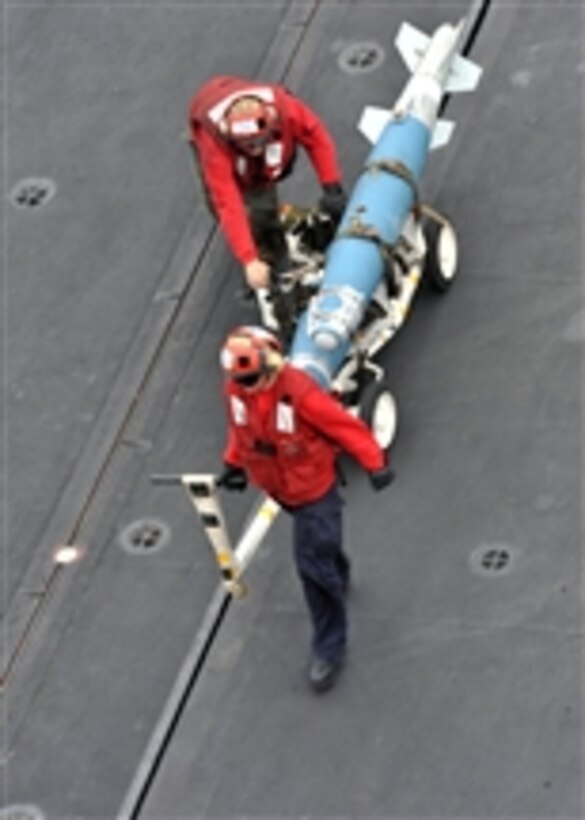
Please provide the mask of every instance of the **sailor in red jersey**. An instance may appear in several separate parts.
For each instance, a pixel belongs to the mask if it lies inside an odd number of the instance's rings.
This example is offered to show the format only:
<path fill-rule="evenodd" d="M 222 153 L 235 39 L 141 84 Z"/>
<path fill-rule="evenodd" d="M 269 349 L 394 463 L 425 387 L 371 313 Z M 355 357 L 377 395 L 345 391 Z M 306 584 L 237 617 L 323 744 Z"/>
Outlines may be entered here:
<path fill-rule="evenodd" d="M 205 83 L 192 99 L 189 112 L 190 139 L 212 211 L 218 219 L 231 250 L 244 267 L 247 283 L 251 288 L 268 287 L 270 265 L 277 265 L 287 252 L 284 234 L 279 220 L 276 183 L 292 171 L 298 144 L 306 151 L 323 188 L 320 206 L 336 220 L 340 220 L 347 199 L 341 185 L 341 173 L 333 140 L 323 123 L 308 106 L 282 86 L 227 76 L 217 76 Z"/>
<path fill-rule="evenodd" d="M 343 661 L 347 637 L 346 592 L 349 584 L 350 562 L 342 548 L 342 501 L 337 488 L 336 457 L 343 451 L 349 453 L 369 473 L 374 487 L 381 490 L 394 478 L 386 456 L 365 424 L 347 411 L 304 372 L 285 362 L 279 339 L 261 327 L 237 327 L 226 339 L 221 354 L 228 414 L 228 439 L 224 454 L 225 469 L 218 483 L 227 489 L 244 490 L 249 480 L 277 500 L 293 517 L 293 537 L 296 568 L 303 587 L 313 627 L 312 651 L 309 678 L 315 691 L 324 691 L 334 683 Z"/>

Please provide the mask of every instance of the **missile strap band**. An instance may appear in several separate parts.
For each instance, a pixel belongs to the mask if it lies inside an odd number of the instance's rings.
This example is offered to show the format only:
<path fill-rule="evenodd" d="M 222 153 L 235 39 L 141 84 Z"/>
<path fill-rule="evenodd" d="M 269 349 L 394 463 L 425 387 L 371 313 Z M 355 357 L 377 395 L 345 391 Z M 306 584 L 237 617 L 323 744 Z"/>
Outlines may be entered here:
<path fill-rule="evenodd" d="M 393 245 L 384 241 L 376 230 L 371 226 L 364 224 L 358 219 L 353 218 L 347 226 L 336 234 L 336 238 L 353 238 L 364 239 L 373 242 L 377 247 L 381 255 L 385 271 L 385 275 L 391 292 L 395 292 L 397 287 L 394 277 L 393 261 L 397 260 L 401 263 L 402 261 L 396 253 Z"/>
<path fill-rule="evenodd" d="M 416 218 L 420 220 L 421 210 L 421 204 L 417 182 L 408 167 L 403 163 L 397 160 L 379 159 L 367 164 L 364 169 L 366 172 L 375 172 L 382 171 L 398 177 L 410 186 L 414 199 L 412 210 Z"/>
<path fill-rule="evenodd" d="M 345 229 L 337 233 L 337 237 L 365 238 L 376 243 L 380 251 L 386 270 L 389 283 L 394 284 L 392 263 L 395 259 L 404 270 L 404 262 L 400 255 L 396 253 L 393 245 L 384 241 L 375 229 L 362 223 L 354 218 Z M 420 219 L 422 211 L 418 187 L 414 176 L 405 164 L 397 160 L 380 159 L 369 163 L 365 166 L 364 171 L 375 173 L 381 171 L 398 177 L 410 186 L 414 199 L 412 210 L 416 220 Z"/>

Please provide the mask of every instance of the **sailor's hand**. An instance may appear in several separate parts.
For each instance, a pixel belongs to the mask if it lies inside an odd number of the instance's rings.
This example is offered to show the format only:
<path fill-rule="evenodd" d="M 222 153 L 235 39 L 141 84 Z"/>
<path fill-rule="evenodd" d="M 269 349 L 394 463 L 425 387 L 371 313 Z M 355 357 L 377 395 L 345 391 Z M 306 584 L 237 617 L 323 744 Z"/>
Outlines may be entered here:
<path fill-rule="evenodd" d="M 216 485 L 230 491 L 237 491 L 241 492 L 245 490 L 247 486 L 247 476 L 245 471 L 241 468 L 230 464 L 226 464 L 223 471 L 220 475 L 216 482 Z"/>
<path fill-rule="evenodd" d="M 244 266 L 246 280 L 248 285 L 255 290 L 259 288 L 267 288 L 270 283 L 270 268 L 265 262 L 258 258 L 248 263 Z"/>
<path fill-rule="evenodd" d="M 394 471 L 387 465 L 379 470 L 373 471 L 369 473 L 371 483 L 374 489 L 378 491 L 386 487 L 393 482 L 395 475 Z"/>
<path fill-rule="evenodd" d="M 347 197 L 340 183 L 328 183 L 323 185 L 323 193 L 319 201 L 319 206 L 322 211 L 329 215 L 336 224 L 340 221 L 347 203 Z"/>

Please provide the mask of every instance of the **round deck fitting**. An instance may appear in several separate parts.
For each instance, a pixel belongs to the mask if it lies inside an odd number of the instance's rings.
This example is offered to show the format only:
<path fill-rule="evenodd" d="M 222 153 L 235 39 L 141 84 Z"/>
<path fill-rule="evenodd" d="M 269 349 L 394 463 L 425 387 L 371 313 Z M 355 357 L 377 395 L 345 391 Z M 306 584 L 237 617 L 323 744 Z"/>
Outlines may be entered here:
<path fill-rule="evenodd" d="M 120 543 L 124 550 L 133 555 L 141 555 L 150 554 L 163 548 L 168 542 L 170 538 L 170 528 L 166 523 L 159 519 L 139 519 L 126 527 L 120 534 Z"/>
<path fill-rule="evenodd" d="M 385 58 L 385 51 L 380 45 L 372 41 L 365 41 L 347 44 L 340 52 L 337 59 L 338 65 L 343 71 L 350 74 L 367 73 L 376 69 L 381 65 Z"/>
<path fill-rule="evenodd" d="M 15 805 L 4 807 L 0 809 L 0 820 L 45 820 L 44 814 L 34 805 L 15 804 Z"/>
<path fill-rule="evenodd" d="M 45 178 L 27 178 L 19 181 L 13 188 L 9 197 L 12 204 L 19 209 L 30 209 L 37 208 L 48 203 L 55 195 L 57 190 L 56 185 L 51 179 Z"/>
<path fill-rule="evenodd" d="M 514 549 L 508 545 L 495 543 L 491 544 L 482 545 L 472 552 L 470 558 L 470 564 L 472 571 L 485 577 L 499 577 L 509 573 L 515 564 L 516 553 Z"/>

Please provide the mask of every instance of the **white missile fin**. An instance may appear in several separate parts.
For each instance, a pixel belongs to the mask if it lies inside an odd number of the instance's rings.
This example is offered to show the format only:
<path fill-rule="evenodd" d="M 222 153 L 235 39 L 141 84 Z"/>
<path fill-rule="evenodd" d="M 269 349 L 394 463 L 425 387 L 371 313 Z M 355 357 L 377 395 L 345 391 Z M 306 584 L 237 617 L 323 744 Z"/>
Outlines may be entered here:
<path fill-rule="evenodd" d="M 448 93 L 454 93 L 470 91 L 475 89 L 480 79 L 483 70 L 480 66 L 468 59 L 460 55 L 456 55 L 452 63 L 447 79 L 445 91 Z"/>
<path fill-rule="evenodd" d="M 436 123 L 432 136 L 430 146 L 430 150 L 434 150 L 443 146 L 449 142 L 455 128 L 455 122 L 447 120 L 441 119 L 436 122 Z"/>
<path fill-rule="evenodd" d="M 395 44 L 404 61 L 411 73 L 414 73 L 430 43 L 430 38 L 424 33 L 407 22 L 403 22 L 395 39 Z"/>
<path fill-rule="evenodd" d="M 376 143 L 387 124 L 392 120 L 393 116 L 392 111 L 386 109 L 373 106 L 366 106 L 362 112 L 357 128 L 372 144 Z"/>

